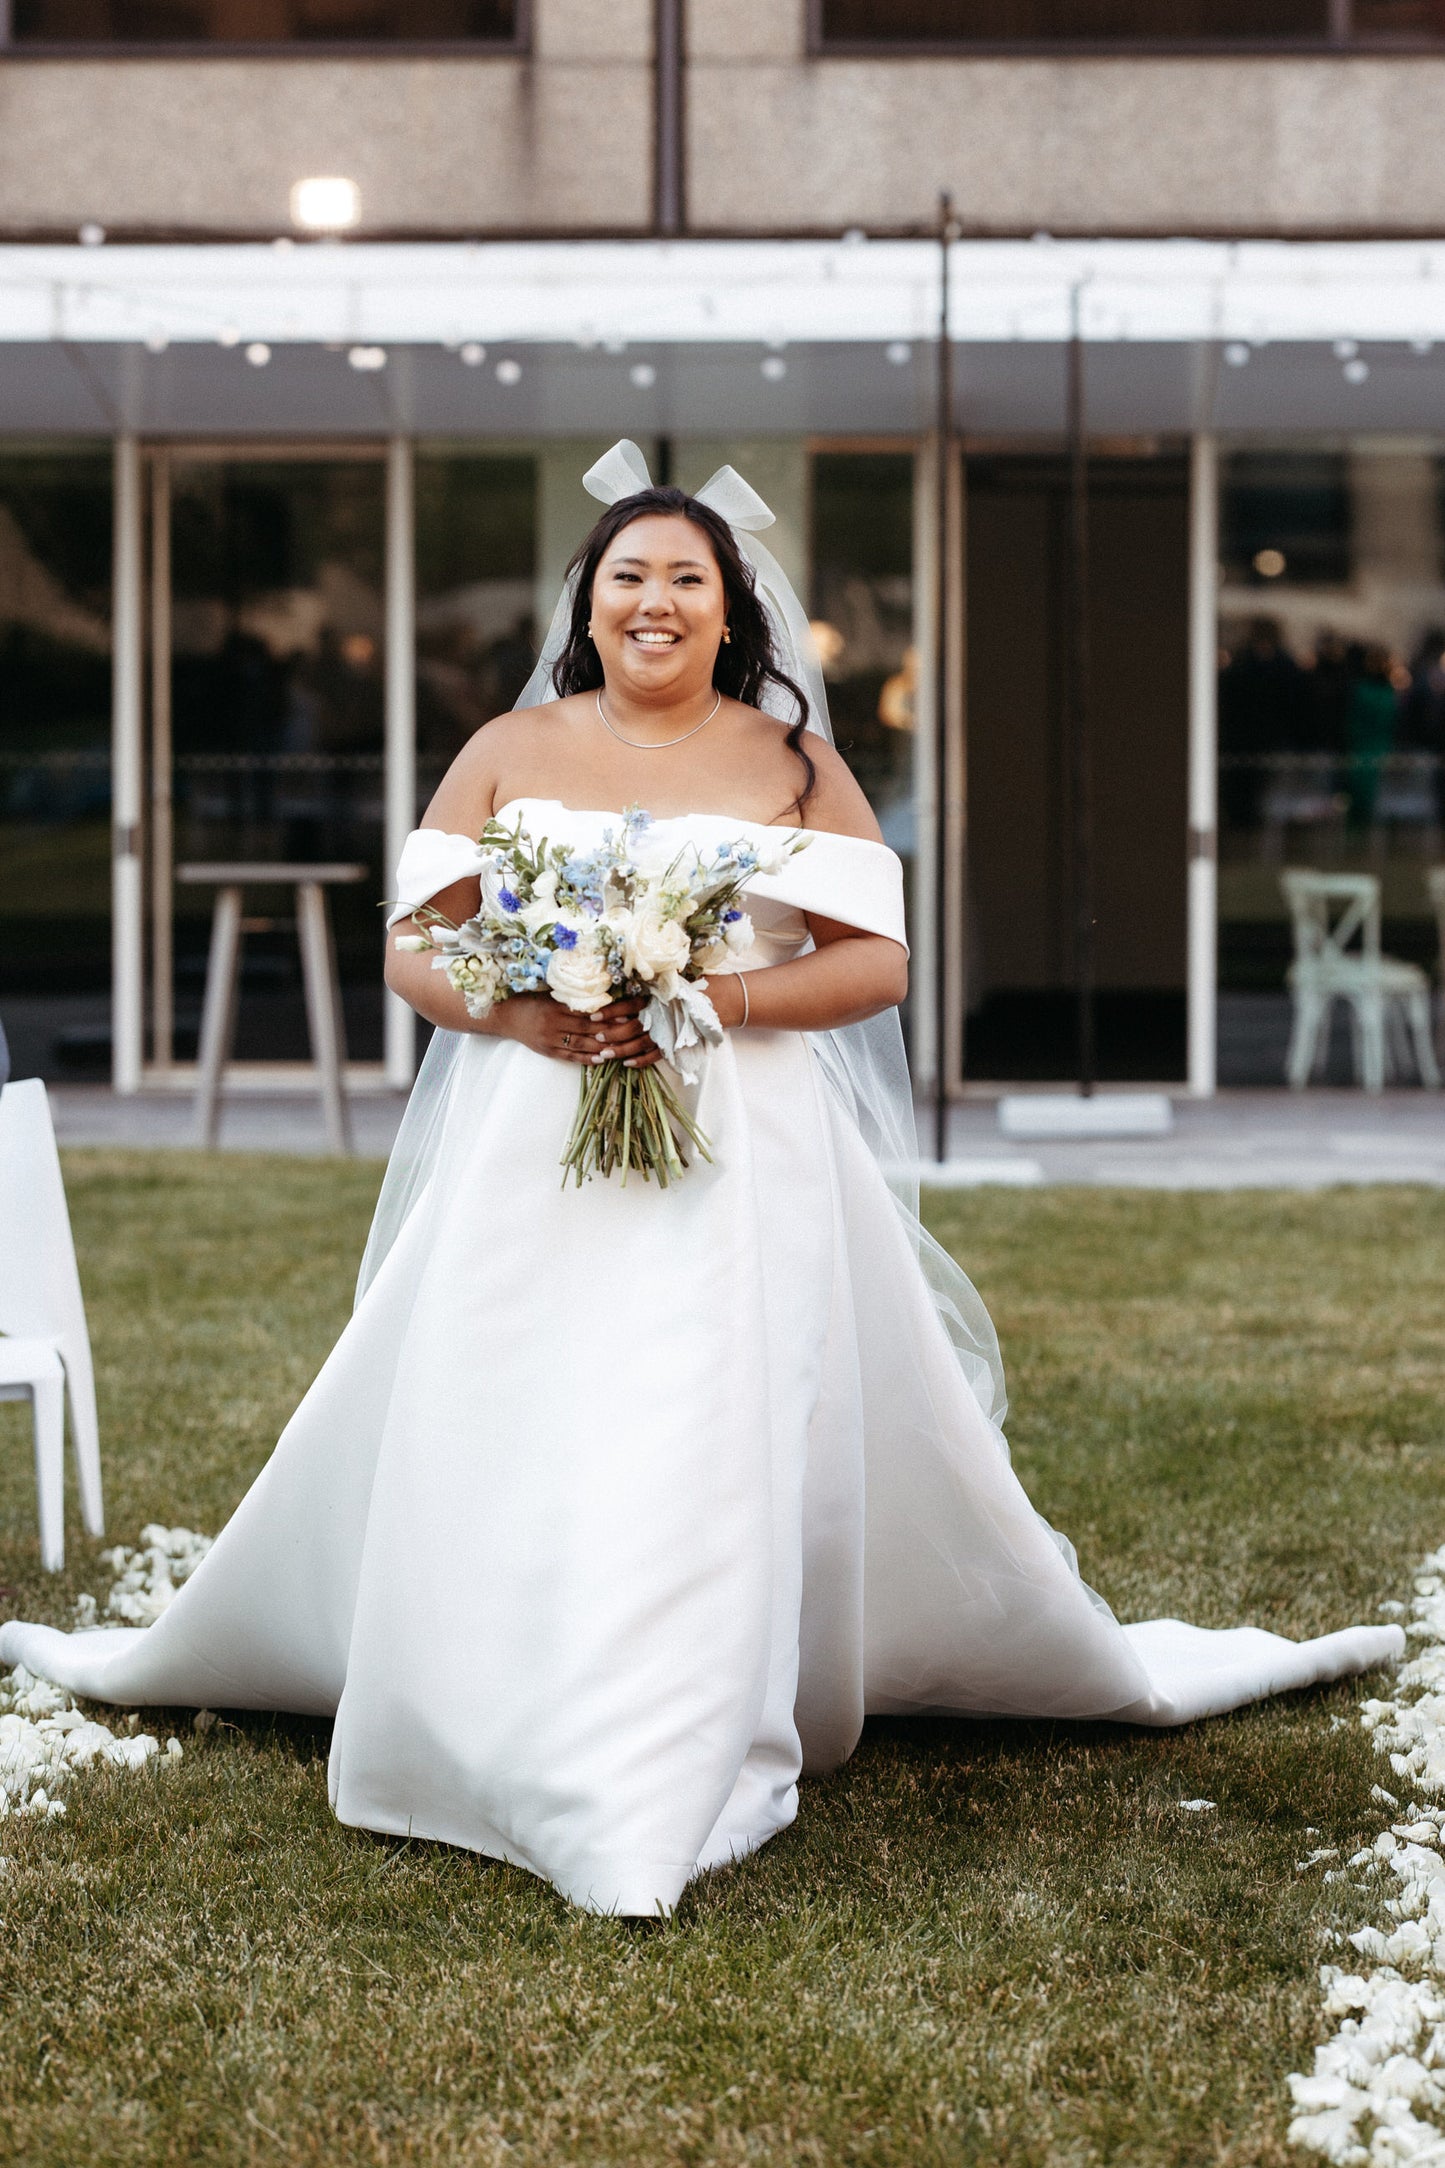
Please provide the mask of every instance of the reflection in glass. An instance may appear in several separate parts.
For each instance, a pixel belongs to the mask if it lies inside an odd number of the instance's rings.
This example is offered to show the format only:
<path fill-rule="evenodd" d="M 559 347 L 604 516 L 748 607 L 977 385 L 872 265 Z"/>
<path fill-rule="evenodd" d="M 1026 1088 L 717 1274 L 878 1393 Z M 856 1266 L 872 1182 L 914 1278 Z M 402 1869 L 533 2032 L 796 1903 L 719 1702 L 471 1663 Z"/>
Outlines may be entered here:
<path fill-rule="evenodd" d="M 383 894 L 383 468 L 372 459 L 228 460 L 207 458 L 172 462 L 172 686 L 175 861 L 356 861 L 369 866 L 367 881 L 331 894 L 350 1056 L 372 1061 L 381 1055 L 380 899 Z M 236 1046 L 241 1059 L 304 1059 L 308 1045 L 294 930 L 287 925 L 248 938 Z M 193 1056 L 204 978 L 211 894 L 180 885 L 174 891 L 176 1055 Z M 279 892 L 263 904 L 289 910 L 290 897 Z"/>
<path fill-rule="evenodd" d="M 110 620 L 111 482 L 109 450 L 59 453 L 0 450 L 0 1002 L 16 1076 L 105 1074 L 109 1061 L 110 909 Z"/>
<path fill-rule="evenodd" d="M 907 897 L 912 900 L 916 841 L 914 770 L 914 731 L 917 658 L 913 645 L 912 524 L 913 459 L 908 453 L 818 452 L 812 460 L 812 616 L 814 636 L 823 667 L 835 740 L 868 796 L 887 842 L 903 859 Z"/>
<path fill-rule="evenodd" d="M 1445 529 L 1440 448 L 1404 441 L 1393 447 L 1356 445 L 1344 452 L 1249 452 L 1228 457 L 1222 474 L 1219 703 L 1221 1079 L 1234 1083 L 1280 1082 L 1289 1017 L 1285 980 L 1293 945 L 1279 875 L 1284 867 L 1371 873 L 1381 882 L 1385 948 L 1406 960 L 1434 968 L 1437 944 L 1427 874 L 1445 855 Z M 1341 1021 L 1326 1074 L 1342 1084 L 1354 1075 Z"/>
<path fill-rule="evenodd" d="M 537 651 L 534 621 L 537 479 L 535 458 L 525 455 L 491 455 L 425 449 L 416 461 L 418 800 L 424 807 L 449 763 L 473 733 L 493 717 L 511 708 L 532 670 Z"/>
<path fill-rule="evenodd" d="M 445 40 L 509 41 L 517 34 L 516 0 L 14 0 L 11 36 L 16 43 L 266 44 L 298 41 L 338 43 Z"/>
<path fill-rule="evenodd" d="M 1039 43 L 1077 41 L 1115 43 L 1325 41 L 1331 32 L 1328 0 L 822 0 L 823 43 L 928 44 Z M 1412 13 L 1436 13 L 1432 7 L 1414 6 Z"/>

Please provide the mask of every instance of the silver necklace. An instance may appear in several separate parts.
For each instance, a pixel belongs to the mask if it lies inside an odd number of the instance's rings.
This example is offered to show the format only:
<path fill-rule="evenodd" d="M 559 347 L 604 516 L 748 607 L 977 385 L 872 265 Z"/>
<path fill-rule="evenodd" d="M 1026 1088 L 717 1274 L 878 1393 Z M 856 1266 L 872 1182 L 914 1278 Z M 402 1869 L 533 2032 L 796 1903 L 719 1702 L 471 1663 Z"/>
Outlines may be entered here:
<path fill-rule="evenodd" d="M 598 715 L 604 726 L 613 737 L 625 745 L 637 750 L 661 750 L 681 743 L 700 732 L 712 721 L 720 708 L 722 693 L 718 690 L 712 707 L 700 723 L 679 736 L 666 741 L 637 741 L 625 736 L 615 728 L 608 718 L 603 706 L 601 688 L 596 692 L 596 703 Z"/>

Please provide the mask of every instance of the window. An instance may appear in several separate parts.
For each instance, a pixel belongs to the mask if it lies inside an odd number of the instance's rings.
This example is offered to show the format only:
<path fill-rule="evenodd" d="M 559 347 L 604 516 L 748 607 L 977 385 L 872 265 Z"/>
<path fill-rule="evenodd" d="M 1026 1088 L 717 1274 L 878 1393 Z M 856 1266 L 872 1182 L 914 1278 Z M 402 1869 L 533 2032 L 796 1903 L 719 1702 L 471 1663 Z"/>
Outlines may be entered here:
<path fill-rule="evenodd" d="M 521 40 L 521 0 L 13 0 L 11 38 L 16 45 L 162 46 L 416 43 L 439 42 L 510 44 Z"/>
<path fill-rule="evenodd" d="M 1445 821 L 1445 444 L 1404 440 L 1315 449 L 1237 450 L 1222 461 L 1218 681 L 1220 1081 L 1249 1086 L 1282 1082 L 1292 1014 L 1286 982 L 1294 942 L 1280 875 L 1288 868 L 1373 877 L 1378 884 L 1387 952 L 1432 970 L 1438 950 L 1426 874 L 1441 858 Z M 1345 1085 L 1354 1074 L 1342 1015 L 1324 1053 L 1324 1081 Z"/>
<path fill-rule="evenodd" d="M 110 909 L 111 479 L 109 454 L 0 445 L 0 1001 L 17 1076 L 103 1073 L 109 1058 Z"/>
<path fill-rule="evenodd" d="M 1431 45 L 1445 41 L 1445 0 L 814 0 L 814 48 L 823 51 L 920 51 L 990 46 L 1090 45 L 1104 47 L 1339 45 Z"/>

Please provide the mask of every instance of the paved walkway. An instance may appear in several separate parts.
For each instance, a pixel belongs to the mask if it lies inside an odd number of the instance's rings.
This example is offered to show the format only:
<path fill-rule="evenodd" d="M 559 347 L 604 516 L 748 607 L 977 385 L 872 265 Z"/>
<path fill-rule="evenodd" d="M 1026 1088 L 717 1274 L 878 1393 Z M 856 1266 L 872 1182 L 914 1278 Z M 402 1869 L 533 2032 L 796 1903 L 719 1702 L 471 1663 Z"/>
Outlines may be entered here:
<path fill-rule="evenodd" d="M 1161 1137 L 1014 1141 L 1000 1134 L 994 1100 L 972 1099 L 950 1111 L 950 1162 L 939 1175 L 924 1161 L 922 1175 L 956 1187 L 991 1181 L 1022 1185 L 1047 1183 L 1180 1189 L 1255 1187 L 1317 1188 L 1350 1183 L 1409 1182 L 1445 1187 L 1445 1095 L 1401 1090 L 1371 1100 L 1356 1090 L 1323 1090 L 1297 1095 L 1282 1091 L 1230 1092 L 1208 1101 L 1175 1100 L 1173 1132 Z M 57 1132 L 63 1144 L 158 1148 L 190 1146 L 193 1113 L 188 1097 L 148 1094 L 122 1100 L 102 1086 L 61 1085 L 50 1087 Z M 289 1093 L 265 1097 L 235 1094 L 224 1103 L 222 1150 L 318 1154 L 326 1147 L 315 1096 Z M 367 1095 L 351 1100 L 357 1148 L 364 1155 L 383 1157 L 394 1137 L 403 1101 L 396 1095 Z"/>
<path fill-rule="evenodd" d="M 1342 1184 L 1409 1182 L 1445 1187 L 1445 1095 L 1414 1090 L 1390 1092 L 1373 1099 L 1347 1088 L 1294 1094 L 1283 1090 L 1222 1093 L 1212 1100 L 1173 1099 L 1173 1129 L 1167 1136 L 1019 1141 L 1001 1135 L 993 1100 L 970 1100 L 949 1113 L 949 1163 L 940 1179 L 951 1187 L 990 1181 L 1181 1189 L 1273 1188 L 1314 1189 Z M 919 1127 L 927 1136 L 931 1121 L 925 1116 Z"/>

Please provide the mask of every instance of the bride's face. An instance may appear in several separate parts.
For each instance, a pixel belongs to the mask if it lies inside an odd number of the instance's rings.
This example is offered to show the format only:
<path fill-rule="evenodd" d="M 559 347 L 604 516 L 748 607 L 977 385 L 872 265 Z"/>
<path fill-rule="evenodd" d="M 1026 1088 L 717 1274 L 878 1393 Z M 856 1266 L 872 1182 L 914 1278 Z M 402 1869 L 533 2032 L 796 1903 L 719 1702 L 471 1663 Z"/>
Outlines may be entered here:
<path fill-rule="evenodd" d="M 597 566 L 591 597 L 591 632 L 609 685 L 646 697 L 683 698 L 710 685 L 727 612 L 722 578 L 707 535 L 686 517 L 662 514 L 638 517 L 617 534 Z"/>

